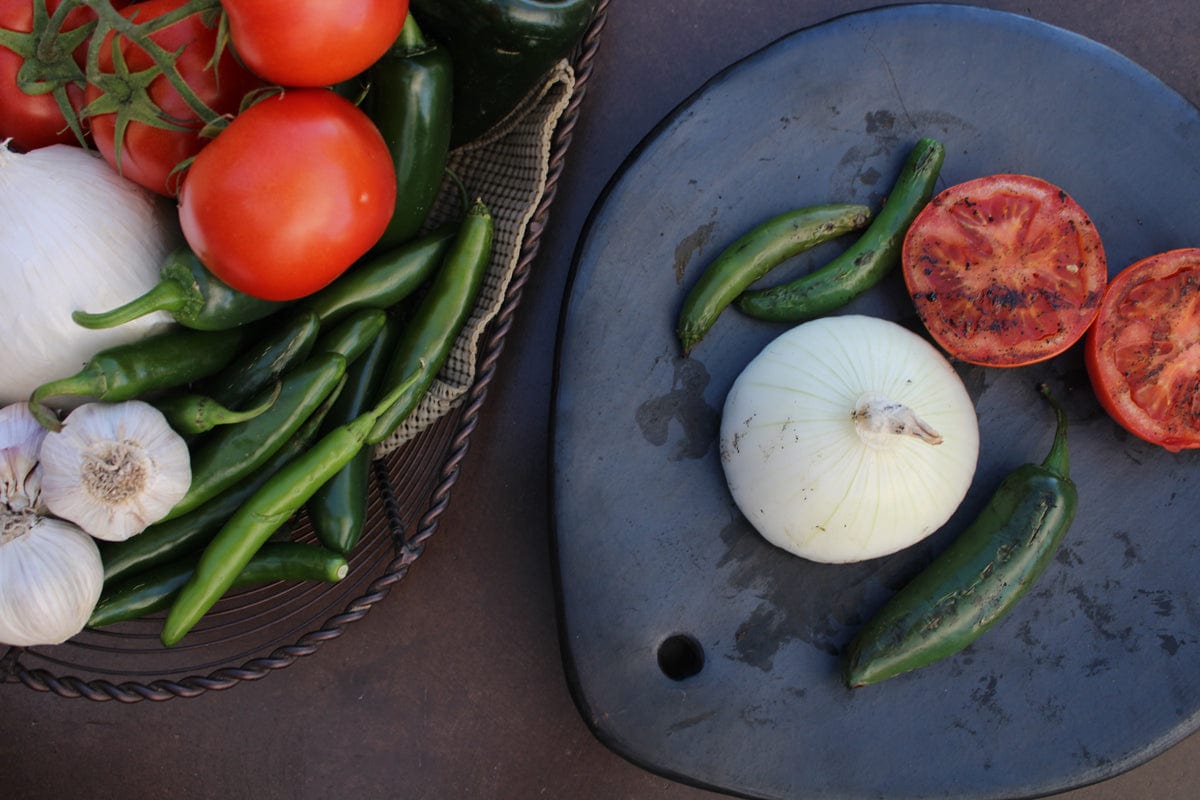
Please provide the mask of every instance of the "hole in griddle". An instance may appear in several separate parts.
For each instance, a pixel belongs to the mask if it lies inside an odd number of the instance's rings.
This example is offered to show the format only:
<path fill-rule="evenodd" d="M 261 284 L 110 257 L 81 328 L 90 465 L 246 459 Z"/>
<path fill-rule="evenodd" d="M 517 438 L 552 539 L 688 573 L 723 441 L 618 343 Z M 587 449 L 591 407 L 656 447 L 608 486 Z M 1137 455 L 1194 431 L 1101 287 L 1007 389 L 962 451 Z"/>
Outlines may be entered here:
<path fill-rule="evenodd" d="M 699 642 L 691 636 L 684 634 L 676 634 L 665 639 L 658 648 L 658 663 L 661 670 L 669 679 L 681 681 L 696 675 L 704 668 L 704 651 Z"/>

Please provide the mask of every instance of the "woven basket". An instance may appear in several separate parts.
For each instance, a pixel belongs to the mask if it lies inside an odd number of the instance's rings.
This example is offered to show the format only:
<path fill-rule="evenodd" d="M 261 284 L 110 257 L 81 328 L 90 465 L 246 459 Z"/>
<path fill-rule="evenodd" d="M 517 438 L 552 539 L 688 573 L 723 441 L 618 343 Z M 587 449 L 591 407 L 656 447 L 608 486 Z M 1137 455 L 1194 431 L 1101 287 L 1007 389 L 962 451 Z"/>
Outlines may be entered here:
<path fill-rule="evenodd" d="M 575 53 L 549 74 L 544 87 L 486 138 L 452 152 L 450 164 L 471 191 L 487 201 L 496 219 L 496 248 L 484 292 L 450 359 L 426 399 L 401 430 L 376 450 L 369 499 L 367 529 L 351 557 L 349 575 L 339 583 L 272 584 L 234 592 L 218 603 L 180 644 L 168 649 L 158 643 L 162 614 L 96 631 L 86 630 L 66 643 L 51 647 L 9 648 L 0 655 L 0 680 L 67 697 L 131 703 L 195 696 L 264 677 L 314 653 L 381 602 L 418 559 L 445 511 L 536 255 L 545 229 L 605 20 L 608 0 L 600 0 L 590 27 Z M 430 221 L 431 226 L 454 212 L 456 192 L 448 185 Z M 294 519 L 289 539 L 316 541 L 303 514 Z"/>

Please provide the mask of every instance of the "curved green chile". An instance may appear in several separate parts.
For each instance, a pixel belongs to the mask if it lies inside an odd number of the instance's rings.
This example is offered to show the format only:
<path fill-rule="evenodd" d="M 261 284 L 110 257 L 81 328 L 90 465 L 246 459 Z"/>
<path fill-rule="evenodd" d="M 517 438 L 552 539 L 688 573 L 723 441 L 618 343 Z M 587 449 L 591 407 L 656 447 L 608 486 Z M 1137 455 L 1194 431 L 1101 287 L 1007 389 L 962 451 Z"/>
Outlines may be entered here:
<path fill-rule="evenodd" d="M 413 238 L 421 229 L 433 206 L 443 180 L 449 152 L 452 123 L 453 68 L 449 53 L 436 43 L 425 38 L 414 16 L 410 13 L 396 42 L 367 72 L 371 88 L 367 98 L 367 112 L 383 136 L 391 155 L 398 188 L 393 216 L 372 252 L 384 252 Z"/>
<path fill-rule="evenodd" d="M 331 408 L 336 395 L 331 395 L 278 450 L 252 474 L 185 514 L 154 523 L 137 535 L 120 542 L 98 542 L 104 569 L 104 582 L 106 586 L 134 574 L 203 548 L 241 505 L 280 468 L 301 453 L 307 451 L 319 434 L 324 418 Z"/>
<path fill-rule="evenodd" d="M 684 353 L 688 353 L 711 328 L 722 311 L 747 288 L 785 260 L 820 244 L 866 226 L 873 214 L 867 206 L 856 204 L 827 204 L 790 210 L 765 220 L 739 237 L 719 254 L 705 270 L 687 294 L 679 315 L 677 331 Z"/>
<path fill-rule="evenodd" d="M 71 319 L 85 328 L 109 328 L 140 318 L 156 311 L 167 311 L 180 325 L 199 330 L 223 330 L 252 322 L 267 316 L 281 307 L 282 303 L 260 299 L 234 289 L 212 274 L 189 248 L 179 248 L 169 254 L 160 270 L 160 282 L 144 294 L 110 311 L 94 313 L 74 311 Z"/>
<path fill-rule="evenodd" d="M 268 333 L 258 338 L 224 369 L 201 384 L 200 391 L 222 405 L 237 409 L 243 407 L 251 398 L 276 382 L 287 371 L 308 357 L 316 343 L 321 330 L 321 323 L 316 314 L 307 309 L 299 309 L 279 319 Z"/>
<path fill-rule="evenodd" d="M 411 10 L 429 36 L 447 47 L 454 63 L 453 112 L 453 147 L 480 137 L 504 118 L 536 87 L 556 63 L 570 54 L 587 30 L 599 0 L 411 0 Z"/>
<path fill-rule="evenodd" d="M 483 283 L 490 260 L 494 226 L 492 215 L 482 200 L 477 200 L 466 215 L 459 231 L 443 263 L 404 328 L 385 373 L 381 391 L 386 392 L 417 370 L 421 376 L 392 407 L 382 414 L 375 429 L 368 436 L 368 444 L 377 444 L 387 438 L 416 407 L 433 382 L 449 355 L 458 335 L 468 320 Z"/>
<path fill-rule="evenodd" d="M 161 641 L 168 646 L 177 643 L 226 592 L 248 562 L 281 526 L 306 504 L 318 489 L 365 447 L 367 435 L 377 423 L 381 414 L 416 382 L 420 374 L 419 368 L 401 381 L 373 408 L 353 420 L 326 433 L 307 451 L 286 464 L 262 486 L 240 507 L 206 547 L 191 578 L 180 590 L 172 604 L 160 634 Z"/>
<path fill-rule="evenodd" d="M 1078 501 L 1077 490 L 1069 475 L 1066 416 L 1051 397 L 1057 420 L 1056 434 L 1050 452 L 1041 465 L 1025 464 L 1012 471 L 1004 480 L 978 517 L 951 545 L 888 602 L 857 635 L 847 652 L 844 680 L 850 688 L 871 684 L 933 663 L 961 651 L 1002 618 L 1031 587 L 1048 564 L 1075 517 Z"/>
<path fill-rule="evenodd" d="M 321 334 L 314 347 L 314 352 L 332 352 L 341 354 L 346 358 L 347 364 L 352 364 L 373 345 L 384 328 L 388 317 L 387 313 L 380 309 L 362 309 L 353 313 Z"/>
<path fill-rule="evenodd" d="M 912 148 L 879 214 L 855 242 L 832 261 L 814 272 L 782 285 L 745 292 L 735 301 L 739 310 L 754 318 L 777 322 L 799 322 L 829 313 L 843 306 L 876 284 L 898 265 L 904 237 L 913 220 L 931 198 L 945 155 L 944 145 L 934 139 L 922 138 Z"/>
<path fill-rule="evenodd" d="M 208 431 L 215 427 L 242 422 L 253 418 L 269 409 L 278 395 L 280 388 L 277 383 L 275 390 L 261 400 L 258 405 L 242 410 L 233 410 L 222 405 L 209 396 L 188 392 L 174 394 L 162 399 L 154 401 L 154 406 L 162 413 L 171 427 L 183 437 L 192 437 Z"/>
<path fill-rule="evenodd" d="M 412 294 L 437 270 L 456 235 L 458 225 L 446 225 L 386 252 L 370 257 L 354 266 L 328 286 L 300 302 L 300 308 L 314 313 L 322 325 L 329 325 L 358 310 L 370 308 L 390 308 Z"/>
<path fill-rule="evenodd" d="M 345 377 L 346 359 L 338 353 L 318 353 L 283 376 L 279 396 L 266 412 L 244 422 L 223 427 L 210 432 L 192 452 L 192 482 L 184 496 L 164 518 L 171 519 L 190 512 L 256 472 L 304 423 L 321 405 L 324 400 L 340 387 Z"/>
<path fill-rule="evenodd" d="M 81 371 L 72 376 L 51 381 L 36 388 L 30 396 L 30 410 L 42 425 L 53 431 L 61 429 L 61 423 L 44 402 L 49 398 L 70 396 L 85 397 L 107 402 L 119 402 L 137 398 L 149 392 L 177 388 L 210 376 L 229 365 L 250 335 L 245 328 L 216 331 L 200 331 L 183 328 L 173 328 L 140 340 L 106 349 L 93 356 Z"/>
<path fill-rule="evenodd" d="M 101 627 L 138 618 L 168 607 L 177 592 L 190 578 L 194 572 L 197 557 L 183 557 L 106 587 L 91 614 L 87 626 L 92 628 Z M 347 575 L 348 564 L 343 556 L 315 545 L 296 542 L 269 542 L 253 555 L 234 581 L 235 588 L 279 581 L 314 581 L 337 582 Z"/>
<path fill-rule="evenodd" d="M 349 554 L 360 539 L 366 524 L 370 465 L 373 457 L 372 449 L 364 447 L 336 474 L 317 490 L 306 506 L 310 522 L 319 541 L 335 552 Z M 387 324 L 368 350 L 348 368 L 347 380 L 325 422 L 325 428 L 346 423 L 368 410 L 377 397 L 392 352 L 399 334 L 400 326 L 394 318 L 389 317 Z"/>

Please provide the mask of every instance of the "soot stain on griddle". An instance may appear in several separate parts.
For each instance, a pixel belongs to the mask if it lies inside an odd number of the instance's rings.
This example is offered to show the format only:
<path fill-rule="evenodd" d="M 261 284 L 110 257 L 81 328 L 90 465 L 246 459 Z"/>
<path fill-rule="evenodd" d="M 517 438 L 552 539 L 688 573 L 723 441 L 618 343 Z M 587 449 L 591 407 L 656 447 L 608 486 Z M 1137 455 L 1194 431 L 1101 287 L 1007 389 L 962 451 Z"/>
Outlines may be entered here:
<path fill-rule="evenodd" d="M 984 713 L 993 718 L 995 722 L 1001 725 L 1008 723 L 1011 715 L 1004 709 L 999 700 L 999 688 L 1000 678 L 994 674 L 990 674 L 979 679 L 979 686 L 971 691 L 970 696 L 972 701 L 980 712 Z"/>
<path fill-rule="evenodd" d="M 668 735 L 679 732 L 711 720 L 717 716 L 716 710 L 701 713 L 674 723 L 667 728 Z"/>
<path fill-rule="evenodd" d="M 1079 609 L 1090 623 L 1096 635 L 1105 640 L 1121 642 L 1131 653 L 1137 651 L 1139 647 L 1132 627 L 1116 628 L 1117 618 L 1112 605 L 1096 599 L 1082 586 L 1076 586 L 1068 592 L 1076 599 Z"/>
<path fill-rule="evenodd" d="M 708 244 L 717 225 L 714 219 L 696 228 L 692 233 L 684 237 L 677 245 L 674 252 L 674 272 L 677 285 L 683 285 L 685 271 L 692 258 Z M 714 208 L 713 215 L 717 212 Z"/>
<path fill-rule="evenodd" d="M 672 359 L 673 375 L 671 388 L 667 393 L 646 401 L 639 405 L 635 413 L 637 425 L 646 441 L 658 448 L 668 443 L 673 420 L 682 427 L 683 439 L 676 444 L 668 460 L 698 459 L 704 457 L 717 439 L 720 422 L 720 412 L 705 401 L 704 392 L 710 381 L 710 377 L 702 362 L 692 358 L 676 357 Z"/>

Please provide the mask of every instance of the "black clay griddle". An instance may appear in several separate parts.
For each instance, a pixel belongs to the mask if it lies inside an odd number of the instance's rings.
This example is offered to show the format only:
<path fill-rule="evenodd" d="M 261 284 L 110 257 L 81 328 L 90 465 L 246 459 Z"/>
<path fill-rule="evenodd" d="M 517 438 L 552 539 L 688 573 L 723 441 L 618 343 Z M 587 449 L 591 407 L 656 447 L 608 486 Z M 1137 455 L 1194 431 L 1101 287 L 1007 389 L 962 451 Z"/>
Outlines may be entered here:
<path fill-rule="evenodd" d="M 958 366 L 979 412 L 982 452 L 973 487 L 956 516 L 930 540 L 894 556 L 848 567 L 811 564 L 768 546 L 739 515 L 724 484 L 716 446 L 720 409 L 735 375 L 782 328 L 726 313 L 689 359 L 681 358 L 672 328 L 685 290 L 719 250 L 754 224 L 789 207 L 833 201 L 880 203 L 915 139 L 931 135 L 947 144 L 941 186 L 989 173 L 1025 171 L 1066 188 L 1093 218 L 1104 239 L 1111 274 L 1145 254 L 1200 244 L 1200 112 L 1140 67 L 1087 39 L 1015 15 L 956 6 L 912 4 L 853 14 L 789 35 L 716 76 L 661 124 L 630 157 L 595 209 L 580 244 L 563 314 L 553 422 L 553 517 L 564 650 L 575 699 L 594 733 L 616 752 L 662 774 L 752 798 L 1006 798 L 1047 794 L 1107 778 L 1147 759 L 1196 729 L 1200 692 L 1200 454 L 1170 454 L 1132 438 L 1107 418 L 1092 396 L 1078 347 L 1047 363 L 1011 371 Z M 1046 380 L 1067 406 L 1081 511 L 1056 560 L 1014 612 L 967 651 L 924 670 L 851 693 L 837 678 L 842 650 L 867 617 L 964 527 L 1008 471 L 1047 452 L 1054 420 L 1034 387 Z M 918 325 L 897 274 L 845 309 Z M 830 244 L 772 274 L 771 282 L 813 267 L 837 250 Z"/>

